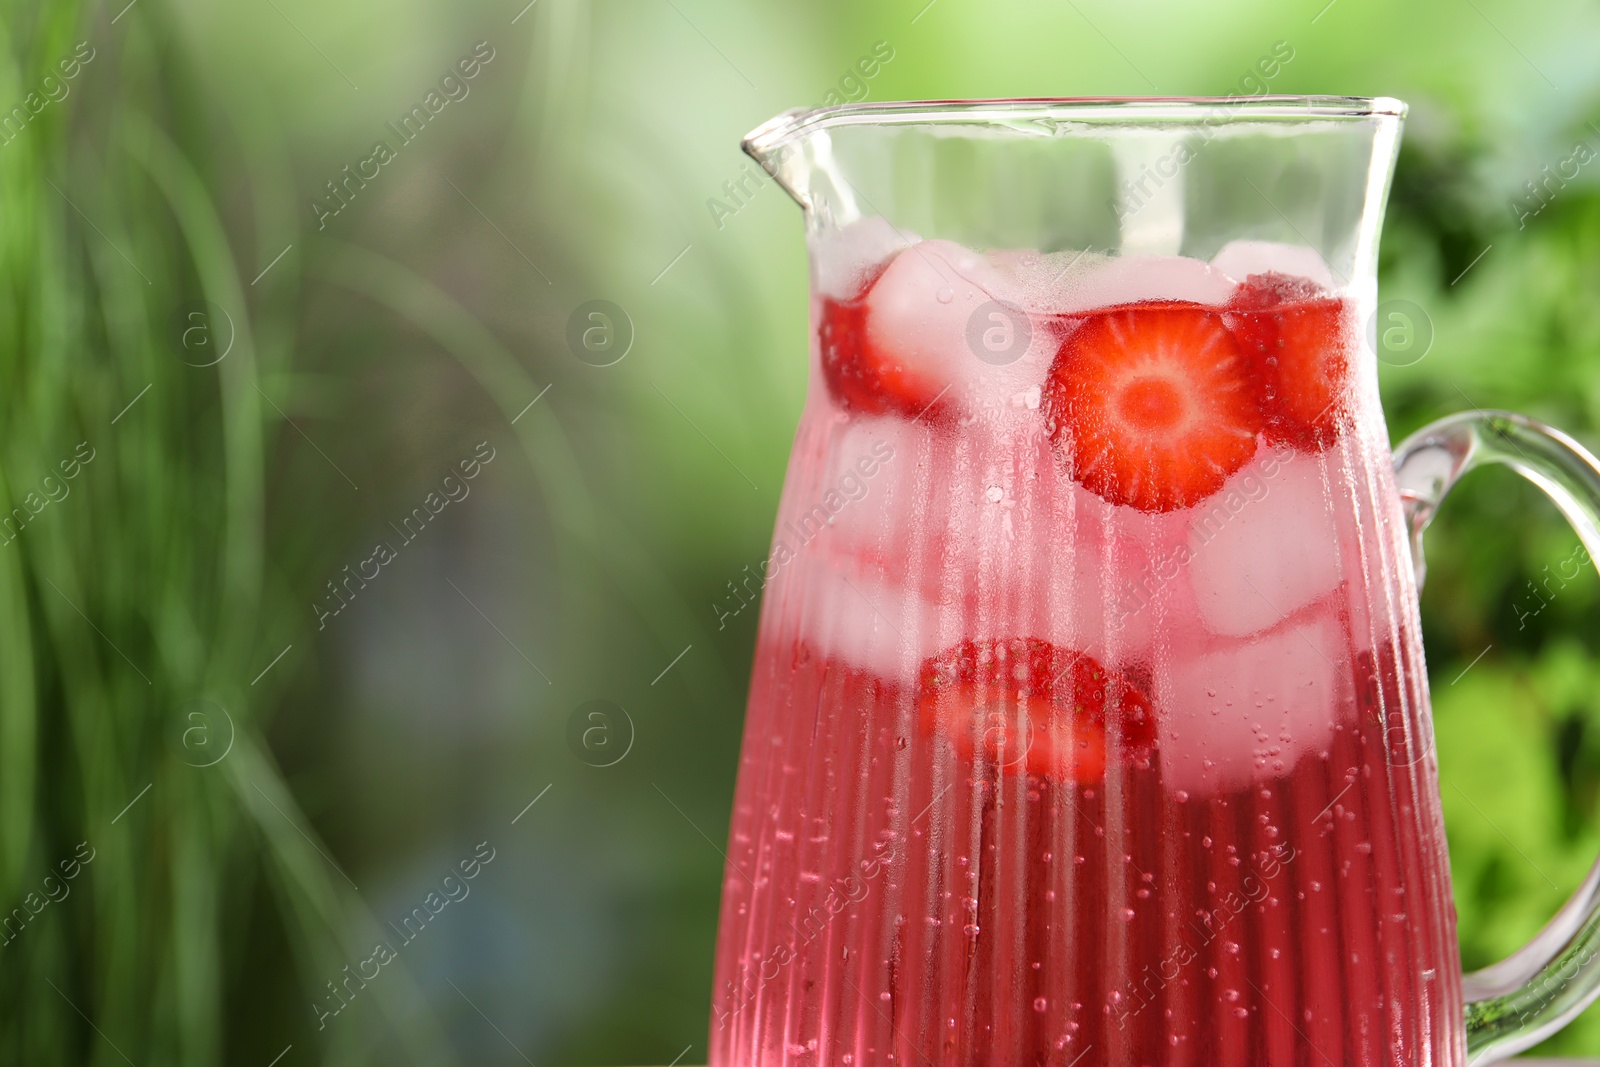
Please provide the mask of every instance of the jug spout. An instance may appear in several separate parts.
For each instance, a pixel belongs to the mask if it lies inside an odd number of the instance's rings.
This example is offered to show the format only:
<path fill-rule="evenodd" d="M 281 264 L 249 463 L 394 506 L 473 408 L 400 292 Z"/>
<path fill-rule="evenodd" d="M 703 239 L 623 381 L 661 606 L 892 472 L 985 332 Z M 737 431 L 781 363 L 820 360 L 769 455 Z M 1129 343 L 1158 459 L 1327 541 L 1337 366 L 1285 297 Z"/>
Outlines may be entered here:
<path fill-rule="evenodd" d="M 800 125 L 806 112 L 799 107 L 786 111 L 766 121 L 746 135 L 741 144 L 743 151 L 759 163 L 767 173 L 798 199 L 798 194 L 784 179 L 782 166 L 786 158 L 792 154 L 790 138 Z"/>
<path fill-rule="evenodd" d="M 742 149 L 760 164 L 769 176 L 810 214 L 826 199 L 834 199 L 833 194 L 848 193 L 850 187 L 838 170 L 832 157 L 830 137 L 825 129 L 812 129 L 819 112 L 802 109 L 792 109 L 776 116 L 749 133 L 742 142 Z M 813 194 L 819 182 L 827 186 L 821 197 Z M 846 194 L 840 203 L 854 205 L 855 198 Z M 856 217 L 853 213 L 849 218 L 835 219 L 845 225 Z"/>

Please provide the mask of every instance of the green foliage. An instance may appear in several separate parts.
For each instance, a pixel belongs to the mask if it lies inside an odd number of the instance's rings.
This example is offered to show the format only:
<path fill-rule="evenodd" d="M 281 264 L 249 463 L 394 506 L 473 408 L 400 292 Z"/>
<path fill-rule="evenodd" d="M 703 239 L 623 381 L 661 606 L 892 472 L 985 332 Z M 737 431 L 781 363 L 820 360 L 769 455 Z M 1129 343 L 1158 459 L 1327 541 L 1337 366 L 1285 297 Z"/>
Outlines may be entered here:
<path fill-rule="evenodd" d="M 0 994 L 7 1000 L 0 1055 L 6 1062 L 118 1063 L 126 1050 L 146 1062 L 210 1064 L 224 1061 L 231 993 L 254 978 L 227 958 L 240 933 L 238 905 L 255 893 L 269 898 L 256 921 L 297 946 L 308 984 L 350 959 L 373 924 L 299 827 L 306 822 L 267 749 L 265 724 L 289 673 L 259 674 L 300 612 L 282 593 L 328 565 L 300 533 L 274 538 L 267 523 L 267 454 L 286 430 L 280 408 L 266 395 L 289 365 L 289 323 L 253 320 L 215 193 L 224 177 L 192 111 L 186 57 L 163 34 L 159 8 L 110 37 L 103 23 L 57 4 L 31 26 L 15 24 L 0 66 L 0 94 L 20 100 L 83 41 L 93 41 L 72 107 L 50 104 L 0 149 L 0 179 L 9 203 L 0 255 L 0 510 L 9 518 L 0 551 L 0 897 L 13 923 L 0 957 Z M 382 990 L 392 1023 L 436 1063 L 441 1045 L 405 1008 L 403 981 Z M 350 1061 L 358 1032 L 349 1030 L 328 1061 Z M 66 882 L 68 860 L 90 858 Z M 94 80 L 111 66 L 117 81 Z"/>

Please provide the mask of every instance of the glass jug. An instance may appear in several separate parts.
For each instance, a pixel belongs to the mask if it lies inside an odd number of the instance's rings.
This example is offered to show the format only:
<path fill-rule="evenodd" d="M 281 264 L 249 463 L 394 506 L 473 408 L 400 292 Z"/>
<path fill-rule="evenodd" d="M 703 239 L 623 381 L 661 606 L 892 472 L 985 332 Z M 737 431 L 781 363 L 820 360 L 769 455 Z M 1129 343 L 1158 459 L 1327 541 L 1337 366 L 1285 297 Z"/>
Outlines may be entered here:
<path fill-rule="evenodd" d="M 710 1051 L 712 1067 L 811 1065 L 1456 1065 L 1502 1058 L 1554 1032 L 1597 995 L 1597 875 L 1525 950 L 1485 972 L 1461 975 L 1417 612 L 1422 532 L 1442 496 L 1467 468 L 1504 462 L 1545 488 L 1600 557 L 1600 475 L 1594 459 L 1562 434 L 1513 415 L 1478 412 L 1439 421 L 1391 453 L 1377 393 L 1374 341 L 1376 243 L 1405 108 L 1391 99 L 1263 97 L 1221 100 L 1033 100 L 852 105 L 784 114 L 751 133 L 744 146 L 804 208 L 811 264 L 811 375 L 769 559 L 723 890 Z"/>

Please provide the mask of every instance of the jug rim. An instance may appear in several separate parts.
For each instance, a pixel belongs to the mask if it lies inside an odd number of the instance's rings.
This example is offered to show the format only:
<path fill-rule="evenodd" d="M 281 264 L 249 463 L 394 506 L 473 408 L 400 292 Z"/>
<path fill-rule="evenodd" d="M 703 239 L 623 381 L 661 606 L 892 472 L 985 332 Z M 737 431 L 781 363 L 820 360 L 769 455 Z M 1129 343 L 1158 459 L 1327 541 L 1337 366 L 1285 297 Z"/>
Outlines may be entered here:
<path fill-rule="evenodd" d="M 1325 121 L 1331 119 L 1404 118 L 1408 105 L 1396 98 L 1292 95 L 1206 97 L 1042 97 L 866 102 L 785 111 L 752 130 L 741 142 L 745 152 L 760 160 L 793 141 L 814 132 L 840 126 L 930 124 L 1057 117 L 1090 124 L 1218 121 L 1218 109 L 1226 109 L 1222 122 L 1256 119 Z"/>

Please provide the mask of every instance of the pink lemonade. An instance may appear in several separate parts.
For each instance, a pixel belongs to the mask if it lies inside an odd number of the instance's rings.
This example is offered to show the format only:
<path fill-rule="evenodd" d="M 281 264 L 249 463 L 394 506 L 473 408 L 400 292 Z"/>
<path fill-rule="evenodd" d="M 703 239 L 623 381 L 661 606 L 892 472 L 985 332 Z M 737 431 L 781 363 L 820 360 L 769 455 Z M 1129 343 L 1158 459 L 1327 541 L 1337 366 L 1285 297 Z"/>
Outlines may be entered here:
<path fill-rule="evenodd" d="M 1211 260 L 973 251 L 939 240 L 908 245 L 869 220 L 844 236 L 863 252 L 817 255 L 812 386 L 783 497 L 766 586 L 723 892 L 710 1051 L 713 1067 L 778 1065 L 1347 1065 L 1458 1062 L 1460 993 L 1445 857 L 1406 544 L 1371 363 L 1358 342 L 1358 305 L 1311 249 L 1237 241 Z"/>

